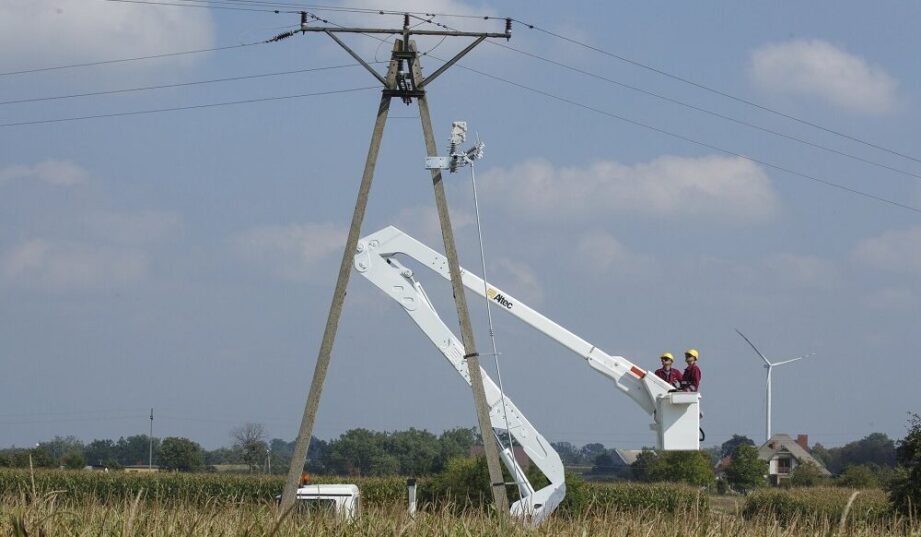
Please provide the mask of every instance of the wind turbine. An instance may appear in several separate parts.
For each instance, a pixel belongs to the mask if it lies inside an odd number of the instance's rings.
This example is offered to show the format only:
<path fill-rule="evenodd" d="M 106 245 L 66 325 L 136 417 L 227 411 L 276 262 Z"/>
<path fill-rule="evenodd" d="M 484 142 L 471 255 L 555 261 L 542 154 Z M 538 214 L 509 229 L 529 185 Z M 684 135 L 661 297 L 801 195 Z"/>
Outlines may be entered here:
<path fill-rule="evenodd" d="M 816 354 L 812 353 L 787 360 L 773 363 L 768 360 L 742 332 L 736 329 L 736 331 L 752 348 L 761 358 L 764 361 L 766 372 L 766 443 L 771 437 L 771 417 L 772 395 L 772 371 L 774 367 L 790 363 Z"/>

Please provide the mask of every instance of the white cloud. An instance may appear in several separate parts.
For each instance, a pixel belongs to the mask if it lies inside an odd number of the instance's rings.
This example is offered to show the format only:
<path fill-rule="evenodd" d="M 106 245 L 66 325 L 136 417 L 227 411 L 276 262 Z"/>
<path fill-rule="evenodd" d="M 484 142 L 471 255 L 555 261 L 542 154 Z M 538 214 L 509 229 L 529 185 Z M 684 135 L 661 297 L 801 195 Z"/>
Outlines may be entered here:
<path fill-rule="evenodd" d="M 891 111 L 896 106 L 898 82 L 881 67 L 872 65 L 863 59 L 822 40 L 815 39 L 811 40 L 798 39 L 782 43 L 767 44 L 754 51 L 751 57 L 750 73 L 754 83 L 765 91 L 818 98 L 845 110 L 868 114 L 879 114 Z"/>
<path fill-rule="evenodd" d="M 679 218 L 686 217 L 715 219 L 726 218 L 743 221 L 766 219 L 775 212 L 778 204 L 768 176 L 759 166 L 743 158 L 712 156 L 694 158 L 663 156 L 650 162 L 629 166 L 612 161 L 599 161 L 587 167 L 557 168 L 547 160 L 537 159 L 526 161 L 509 169 L 490 169 L 479 182 L 489 202 L 503 205 L 504 209 L 539 219 L 565 217 L 574 218 L 609 217 L 621 213 Z"/>
<path fill-rule="evenodd" d="M 7 284 L 24 286 L 49 291 L 63 291 L 105 288 L 114 285 L 122 285 L 142 280 L 147 275 L 148 259 L 144 253 L 136 250 L 104 247 L 79 242 L 59 242 L 42 239 L 32 239 L 21 243 L 4 254 L 0 260 L 0 275 Z"/>
<path fill-rule="evenodd" d="M 783 253 L 768 257 L 765 261 L 765 266 L 776 280 L 785 284 L 799 287 L 818 288 L 829 288 L 839 284 L 841 276 L 833 263 L 819 257 L 811 255 L 801 255 L 789 253 Z"/>
<path fill-rule="evenodd" d="M 632 252 L 613 236 L 606 232 L 598 231 L 589 233 L 580 238 L 576 246 L 576 255 L 572 257 L 578 271 L 596 275 L 608 275 L 615 274 L 625 276 L 635 276 L 655 274 L 658 267 L 652 257 Z"/>
<path fill-rule="evenodd" d="M 241 233 L 231 239 L 231 245 L 236 252 L 254 265 L 261 268 L 282 279 L 294 281 L 304 281 L 310 278 L 317 264 L 334 254 L 341 254 L 345 243 L 346 231 L 329 224 L 292 224 L 287 226 L 267 226 L 254 228 Z"/>
<path fill-rule="evenodd" d="M 908 228 L 910 229 L 888 231 L 878 236 L 860 241 L 853 250 L 853 259 L 862 264 L 874 268 L 893 272 L 912 273 L 921 273 L 921 227 Z"/>
<path fill-rule="evenodd" d="M 0 169 L 0 184 L 16 180 L 38 181 L 57 186 L 73 186 L 85 183 L 89 180 L 89 173 L 85 170 L 71 161 L 47 160 L 33 165 L 15 165 Z"/>
<path fill-rule="evenodd" d="M 0 65 L 6 70 L 67 64 L 78 62 L 151 55 L 161 53 L 213 47 L 213 24 L 209 10 L 80 0 L 4 0 L 0 5 Z M 153 61 L 135 62 L 131 69 L 149 69 L 154 66 L 191 64 L 197 60 L 193 55 Z"/>
<path fill-rule="evenodd" d="M 147 244 L 161 241 L 179 232 L 183 225 L 183 220 L 178 214 L 171 212 L 145 210 L 134 213 L 100 213 L 90 217 L 90 224 L 95 234 L 101 238 L 114 242 L 124 244 Z"/>

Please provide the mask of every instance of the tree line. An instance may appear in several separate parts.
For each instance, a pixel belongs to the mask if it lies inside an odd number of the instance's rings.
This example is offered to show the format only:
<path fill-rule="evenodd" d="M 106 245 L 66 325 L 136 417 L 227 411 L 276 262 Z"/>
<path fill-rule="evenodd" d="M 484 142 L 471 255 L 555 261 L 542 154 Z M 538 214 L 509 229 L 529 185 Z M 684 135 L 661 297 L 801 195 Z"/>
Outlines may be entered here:
<path fill-rule="evenodd" d="M 74 436 L 56 437 L 33 448 L 10 448 L 0 450 L 0 467 L 23 467 L 80 469 L 87 466 L 102 467 L 115 470 L 131 466 L 145 466 L 149 464 L 165 469 L 183 471 L 202 471 L 232 464 L 236 470 L 278 474 L 287 472 L 295 443 L 276 438 L 269 440 L 262 424 L 247 423 L 231 431 L 232 446 L 207 450 L 191 439 L 179 437 L 152 438 L 143 434 L 113 439 L 98 439 L 85 443 Z M 312 438 L 305 470 L 316 474 L 373 476 L 384 475 L 428 475 L 442 472 L 450 459 L 470 456 L 471 447 L 480 439 L 473 428 L 454 428 L 438 434 L 412 428 L 406 431 L 380 432 L 360 428 L 347 431 L 335 439 L 329 441 Z"/>

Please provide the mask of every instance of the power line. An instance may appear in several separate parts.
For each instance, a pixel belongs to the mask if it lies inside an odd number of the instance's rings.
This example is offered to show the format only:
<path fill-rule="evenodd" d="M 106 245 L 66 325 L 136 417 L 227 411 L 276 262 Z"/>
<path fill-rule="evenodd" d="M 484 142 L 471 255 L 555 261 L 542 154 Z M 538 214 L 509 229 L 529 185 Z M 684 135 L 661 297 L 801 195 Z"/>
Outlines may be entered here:
<path fill-rule="evenodd" d="M 181 7 L 195 7 L 279 13 L 278 7 L 310 9 L 317 11 L 328 11 L 383 15 L 388 14 L 407 14 L 431 17 L 437 16 L 463 18 L 473 18 L 486 20 L 501 18 L 484 15 L 472 15 L 415 11 L 386 10 L 340 6 L 313 5 L 288 2 L 273 2 L 254 0 L 179 0 L 175 3 L 151 0 L 104 0 L 114 2 Z M 510 18 L 514 21 L 543 33 L 633 65 L 756 108 L 876 149 L 920 163 L 920 159 L 820 125 L 688 79 L 554 32 L 516 18 Z M 636 91 L 755 129 L 845 157 L 915 178 L 921 178 L 921 174 L 910 172 L 800 138 L 770 129 L 742 120 L 632 86 L 511 47 L 503 47 L 544 61 Z M 246 8 L 239 5 L 266 6 L 262 8 Z M 423 21 L 447 28 L 448 26 L 428 20 Z"/>
<path fill-rule="evenodd" d="M 126 58 L 105 60 L 74 64 L 35 68 L 0 73 L 0 77 L 26 74 L 49 71 L 121 63 L 187 55 L 236 49 L 258 45 L 265 44 L 263 41 L 247 43 L 202 49 L 165 53 L 143 56 Z"/>
<path fill-rule="evenodd" d="M 379 90 L 379 86 L 363 87 L 324 91 L 293 95 L 247 99 L 243 100 L 203 104 L 187 106 L 122 112 L 41 120 L 6 123 L 0 124 L 0 128 L 5 128 L 32 125 L 37 125 L 116 117 L 152 114 L 156 113 L 210 108 L 264 102 L 285 100 L 365 91 L 374 89 Z"/>
<path fill-rule="evenodd" d="M 921 159 L 868 141 L 846 133 L 826 127 L 761 104 L 733 95 L 721 90 L 688 79 L 638 61 L 614 53 L 586 43 L 551 31 L 512 17 L 512 20 L 528 27 L 556 38 L 585 48 L 640 68 L 689 85 L 708 92 L 721 96 L 766 112 L 864 145 L 887 153 L 920 163 Z"/>
<path fill-rule="evenodd" d="M 918 213 L 921 213 L 921 208 L 916 207 L 863 191 L 855 189 L 783 166 L 749 156 L 657 127 L 610 112 L 561 96 L 554 94 L 462 65 L 457 65 L 461 68 L 491 79 L 498 81 L 565 103 L 646 129 L 732 156 L 736 157 L 821 184 L 856 195 Z M 431 57 L 444 61 L 432 55 Z"/>
<path fill-rule="evenodd" d="M 703 147 L 758 164 L 852 194 L 921 214 L 921 208 L 905 204 L 867 192 L 859 190 L 773 163 L 747 156 L 737 152 L 704 142 L 610 112 L 564 97 L 560 96 L 459 64 L 458 67 L 492 79 L 559 101 L 643 128 Z M 359 34 L 373 39 L 383 40 L 377 36 L 366 34 Z M 445 60 L 436 56 L 429 56 L 444 63 Z M 331 25 L 338 26 L 337 24 L 327 21 Z"/>
<path fill-rule="evenodd" d="M 269 73 L 247 75 L 189 82 L 110 90 L 55 96 L 42 97 L 5 101 L 0 101 L 0 106 L 7 105 L 49 101 L 92 96 L 96 96 L 164 89 L 225 82 L 255 79 L 326 70 L 332 70 L 352 67 L 360 65 L 354 63 L 333 66 L 309 68 Z"/>
<path fill-rule="evenodd" d="M 442 13 L 423 11 L 394 10 L 356 7 L 352 6 L 342 6 L 320 5 L 297 2 L 267 1 L 260 0 L 173 0 L 181 2 L 199 2 L 252 5 L 268 7 L 287 8 L 298 10 L 305 10 L 366 14 L 385 15 L 401 15 L 405 14 L 416 15 L 485 20 L 500 19 L 504 20 L 506 17 L 483 15 L 451 13 Z"/>
<path fill-rule="evenodd" d="M 201 4 L 183 3 L 175 3 L 152 0 L 104 0 L 104 1 L 116 3 L 137 4 L 175 7 L 192 8 L 217 9 L 237 11 L 275 13 L 280 11 L 268 8 L 252 8 L 225 6 L 214 0 L 191 0 L 197 2 L 201 2 Z"/>
<path fill-rule="evenodd" d="M 490 44 L 587 76 L 613 84 L 626 89 L 640 93 L 690 109 L 782 138 L 806 145 L 821 150 L 914 178 L 921 179 L 921 175 L 856 155 L 842 151 L 798 137 L 764 127 L 754 123 L 739 119 L 676 99 L 665 96 L 658 93 L 612 79 L 599 74 L 578 68 L 529 52 L 490 40 Z"/>

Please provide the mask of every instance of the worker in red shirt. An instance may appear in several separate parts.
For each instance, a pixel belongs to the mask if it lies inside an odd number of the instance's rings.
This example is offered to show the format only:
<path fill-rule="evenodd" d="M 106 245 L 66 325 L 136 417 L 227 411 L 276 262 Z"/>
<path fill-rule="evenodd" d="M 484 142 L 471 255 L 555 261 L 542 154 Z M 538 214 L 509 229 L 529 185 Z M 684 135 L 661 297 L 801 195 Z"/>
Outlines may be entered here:
<path fill-rule="evenodd" d="M 700 369 L 696 364 L 699 357 L 699 351 L 692 348 L 685 351 L 685 358 L 687 366 L 683 374 L 681 383 L 682 391 L 698 392 L 700 383 L 702 376 Z"/>
<path fill-rule="evenodd" d="M 677 369 L 672 367 L 674 360 L 672 353 L 665 352 L 660 358 L 662 364 L 661 368 L 655 371 L 655 375 L 674 387 L 678 387 L 683 379 L 682 374 Z"/>

